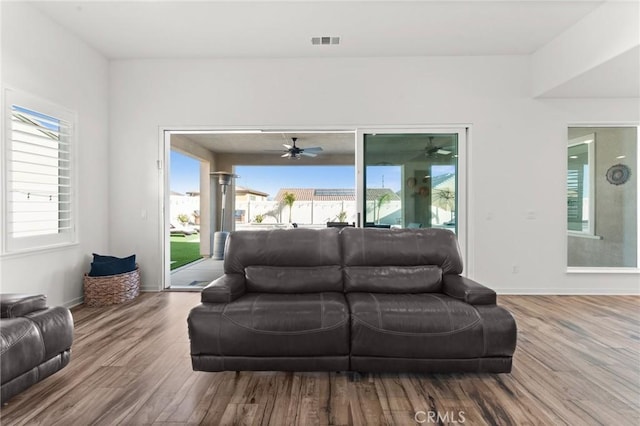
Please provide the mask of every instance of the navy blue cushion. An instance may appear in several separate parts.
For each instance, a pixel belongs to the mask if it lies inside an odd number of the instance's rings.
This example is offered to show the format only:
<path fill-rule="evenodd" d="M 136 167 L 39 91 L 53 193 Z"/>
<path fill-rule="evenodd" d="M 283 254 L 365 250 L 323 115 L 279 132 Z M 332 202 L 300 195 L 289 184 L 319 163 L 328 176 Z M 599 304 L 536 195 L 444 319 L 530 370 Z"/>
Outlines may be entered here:
<path fill-rule="evenodd" d="M 93 254 L 93 263 L 111 262 L 119 260 L 121 260 L 122 259 L 114 256 L 101 255 L 94 253 Z"/>
<path fill-rule="evenodd" d="M 109 256 L 102 256 L 94 254 L 94 261 L 91 265 L 91 270 L 88 276 L 104 276 L 115 275 L 130 272 L 136 270 L 135 254 L 125 258 L 120 258 Z M 109 259 L 107 258 L 112 258 L 116 260 Z M 96 259 L 97 255 L 98 259 Z"/>

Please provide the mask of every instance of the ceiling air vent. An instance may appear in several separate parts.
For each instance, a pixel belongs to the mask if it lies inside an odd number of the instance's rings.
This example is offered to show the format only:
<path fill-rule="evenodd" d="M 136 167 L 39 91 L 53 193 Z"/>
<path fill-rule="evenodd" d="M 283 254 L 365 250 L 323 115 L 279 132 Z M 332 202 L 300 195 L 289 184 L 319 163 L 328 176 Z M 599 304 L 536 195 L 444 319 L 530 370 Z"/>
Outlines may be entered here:
<path fill-rule="evenodd" d="M 313 45 L 336 45 L 340 44 L 340 37 L 332 37 L 325 36 L 321 37 L 312 37 L 311 41 Z"/>

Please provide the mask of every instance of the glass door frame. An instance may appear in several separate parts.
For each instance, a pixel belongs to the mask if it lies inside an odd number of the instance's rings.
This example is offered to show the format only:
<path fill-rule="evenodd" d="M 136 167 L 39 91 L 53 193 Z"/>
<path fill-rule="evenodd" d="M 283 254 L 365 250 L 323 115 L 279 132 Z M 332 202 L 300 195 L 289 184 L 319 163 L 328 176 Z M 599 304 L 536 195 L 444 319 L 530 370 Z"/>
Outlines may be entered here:
<path fill-rule="evenodd" d="M 469 126 L 453 127 L 425 127 L 375 127 L 357 128 L 356 133 L 356 145 L 355 154 L 357 219 L 357 226 L 364 226 L 365 214 L 364 210 L 366 189 L 365 180 L 364 136 L 370 134 L 456 134 L 458 142 L 458 160 L 456 172 L 457 184 L 457 195 L 456 220 L 458 241 L 465 270 L 464 275 L 469 276 L 472 269 L 470 260 L 468 222 L 469 214 L 468 191 L 468 136 Z"/>

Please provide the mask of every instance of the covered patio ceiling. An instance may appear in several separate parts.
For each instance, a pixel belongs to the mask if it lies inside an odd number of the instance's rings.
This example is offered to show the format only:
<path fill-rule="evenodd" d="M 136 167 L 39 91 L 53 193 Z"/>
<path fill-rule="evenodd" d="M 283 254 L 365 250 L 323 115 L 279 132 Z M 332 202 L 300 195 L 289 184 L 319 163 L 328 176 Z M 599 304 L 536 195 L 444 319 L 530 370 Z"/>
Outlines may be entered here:
<path fill-rule="evenodd" d="M 179 135 L 193 144 L 230 160 L 235 164 L 261 163 L 302 165 L 317 164 L 343 164 L 347 161 L 352 164 L 355 162 L 355 131 L 337 131 L 257 132 L 205 132 L 189 132 Z M 451 147 L 456 143 L 449 134 L 404 134 L 400 131 L 396 134 L 375 134 L 376 142 L 385 142 L 373 144 L 367 150 L 368 163 L 401 164 L 411 160 L 415 161 L 420 158 L 417 154 L 424 153 L 434 147 L 444 147 L 452 151 Z M 297 146 L 301 148 L 322 147 L 322 152 L 315 158 L 303 158 L 290 163 L 280 155 L 285 152 L 284 144 L 292 144 L 292 138 L 297 138 Z M 389 149 L 394 144 L 399 144 L 396 149 Z M 439 162 L 435 158 L 430 158 L 430 162 Z"/>
<path fill-rule="evenodd" d="M 322 148 L 322 155 L 331 154 L 355 154 L 355 132 L 267 132 L 245 133 L 191 133 L 183 136 L 192 142 L 214 153 L 229 154 L 278 155 L 278 151 L 284 152 L 284 144 L 292 144 L 292 138 L 297 138 L 297 146 L 301 148 L 314 147 L 318 146 Z"/>

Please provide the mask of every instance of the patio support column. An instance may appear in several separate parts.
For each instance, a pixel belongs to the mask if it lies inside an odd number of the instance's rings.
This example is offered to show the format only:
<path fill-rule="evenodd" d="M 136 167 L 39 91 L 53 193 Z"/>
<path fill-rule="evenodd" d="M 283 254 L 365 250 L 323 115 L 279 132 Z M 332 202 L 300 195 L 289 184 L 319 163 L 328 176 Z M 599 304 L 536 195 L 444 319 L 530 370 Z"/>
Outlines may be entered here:
<path fill-rule="evenodd" d="M 211 215 L 211 180 L 209 174 L 211 170 L 211 165 L 209 161 L 201 161 L 200 164 L 200 254 L 205 257 L 209 257 L 212 253 L 211 248 L 211 238 L 212 232 L 210 219 Z"/>

